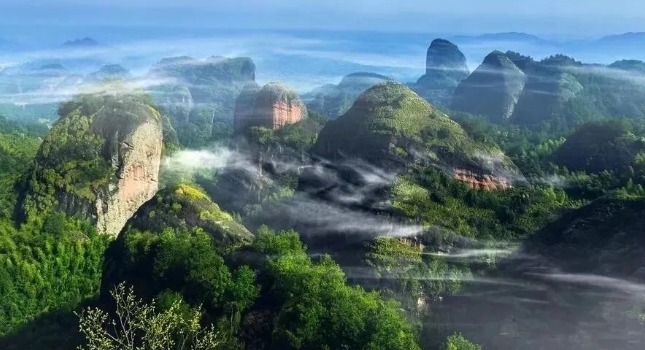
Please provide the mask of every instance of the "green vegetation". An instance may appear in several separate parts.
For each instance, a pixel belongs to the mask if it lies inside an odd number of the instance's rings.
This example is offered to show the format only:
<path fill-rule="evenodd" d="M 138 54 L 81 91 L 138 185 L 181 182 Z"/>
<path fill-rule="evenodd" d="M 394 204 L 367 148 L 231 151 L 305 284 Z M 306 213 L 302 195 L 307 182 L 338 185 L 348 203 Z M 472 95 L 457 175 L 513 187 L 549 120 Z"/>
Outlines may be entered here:
<path fill-rule="evenodd" d="M 312 149 L 312 154 L 329 159 L 336 159 L 342 154 L 346 156 L 357 156 L 377 164 L 388 162 L 401 163 L 413 163 L 417 161 L 455 167 L 476 165 L 481 161 L 477 159 L 477 153 L 500 153 L 495 145 L 475 142 L 467 135 L 461 127 L 442 112 L 434 108 L 408 88 L 396 83 L 386 83 L 375 86 L 361 95 L 354 105 L 347 113 L 336 120 L 329 122 L 321 132 L 315 145 Z M 511 163 L 502 159 L 502 165 L 513 168 Z"/>
<path fill-rule="evenodd" d="M 108 313 L 99 309 L 88 308 L 80 316 L 80 330 L 85 336 L 87 345 L 78 348 L 89 350 L 116 350 L 125 348 L 199 350 L 221 349 L 221 342 L 217 333 L 212 328 L 200 328 L 201 313 L 199 309 L 188 310 L 185 304 L 180 300 L 176 300 L 164 310 L 158 311 L 154 302 L 148 304 L 137 298 L 132 289 L 128 289 L 123 285 L 119 285 L 111 293 L 115 303 L 117 319 L 110 319 Z"/>
<path fill-rule="evenodd" d="M 104 236 L 98 236 L 88 223 L 68 219 L 63 213 L 53 213 L 44 217 L 42 226 L 28 224 L 15 229 L 12 222 L 5 220 L 0 220 L 0 294 L 2 298 L 0 305 L 0 336 L 6 335 L 33 320 L 41 314 L 49 311 L 72 310 L 82 301 L 94 298 L 98 292 L 102 274 L 103 253 L 109 240 Z"/>
<path fill-rule="evenodd" d="M 201 189 L 186 184 L 182 184 L 175 187 L 170 187 L 161 191 L 150 201 L 142 206 L 130 222 L 131 227 L 146 231 L 161 233 L 167 228 L 172 228 L 182 231 L 190 231 L 198 228 L 214 237 L 217 241 L 228 246 L 250 241 L 252 237 L 251 233 L 234 219 L 231 215 L 221 210 Z"/>
<path fill-rule="evenodd" d="M 372 73 L 360 72 L 346 75 L 338 85 L 326 85 L 318 88 L 304 95 L 303 98 L 307 103 L 307 107 L 310 112 L 314 111 L 324 116 L 328 119 L 335 119 L 349 110 L 358 96 L 365 91 L 375 85 L 392 80 L 392 79 L 382 75 Z"/>
<path fill-rule="evenodd" d="M 627 87 L 611 90 L 615 81 L 599 77 L 599 67 L 587 67 L 561 54 L 538 62 L 516 53 L 494 53 L 487 61 L 517 78 L 520 70 L 538 72 L 548 80 L 528 81 L 529 90 L 556 90 L 555 96 L 515 95 L 516 80 L 504 81 L 502 100 L 511 95 L 542 106 L 547 118 L 535 113 L 524 126 L 490 122 L 487 118 L 438 110 L 404 85 L 388 82 L 369 88 L 335 121 L 312 111 L 307 119 L 277 130 L 257 126 L 233 135 L 231 167 L 220 174 L 203 171 L 197 179 L 165 180 L 160 191 L 137 210 L 116 239 L 99 235 L 90 218 L 59 212 L 74 205 L 92 203 L 117 180 L 112 159 L 118 159 L 123 135 L 150 119 L 163 125 L 164 151 L 168 155 L 184 146 L 195 147 L 231 138 L 230 99 L 240 86 L 254 79 L 250 61 L 213 58 L 203 61 L 181 58 L 162 62 L 152 73 L 177 78 L 182 84 L 163 87 L 157 98 L 161 113 L 143 96 L 82 96 L 59 107 L 60 119 L 46 136 L 41 128 L 0 119 L 0 223 L 0 347 L 10 349 L 89 349 L 151 348 L 280 350 L 284 349 L 461 350 L 535 348 L 546 332 L 570 323 L 575 329 L 562 327 L 569 343 L 593 337 L 584 324 L 603 325 L 616 334 L 640 334 L 643 310 L 640 304 L 605 305 L 598 292 L 608 284 L 629 295 L 622 302 L 641 292 L 645 246 L 642 233 L 645 216 L 645 123 L 638 119 L 639 103 Z M 297 95 L 271 83 L 257 99 L 296 101 Z M 575 273 L 593 286 L 560 284 L 556 277 Z M 611 68 L 638 73 L 643 68 L 636 62 L 622 61 Z M 553 280 L 541 284 L 540 274 L 525 271 L 557 270 Z M 481 319 L 491 320 L 489 328 L 475 329 Z M 382 78 L 364 73 L 350 78 Z M 605 120 L 606 116 L 624 116 L 628 119 Z"/>

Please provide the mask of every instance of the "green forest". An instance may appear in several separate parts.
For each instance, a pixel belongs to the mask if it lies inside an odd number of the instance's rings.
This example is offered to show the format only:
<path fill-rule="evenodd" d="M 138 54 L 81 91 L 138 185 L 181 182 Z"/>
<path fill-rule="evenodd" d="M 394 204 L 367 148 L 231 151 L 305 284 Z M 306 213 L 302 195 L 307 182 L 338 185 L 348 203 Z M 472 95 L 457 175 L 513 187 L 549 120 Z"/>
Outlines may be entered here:
<path fill-rule="evenodd" d="M 78 95 L 58 105 L 57 117 L 41 124 L 34 118 L 0 116 L 0 349 L 86 350 L 159 349 L 251 349 L 487 350 L 584 348 L 589 349 L 639 349 L 645 325 L 643 219 L 645 215 L 645 109 L 642 104 L 643 90 L 596 72 L 599 68 L 559 54 L 538 61 L 514 52 L 494 52 L 468 77 L 465 59 L 456 46 L 442 40 L 427 55 L 448 53 L 416 83 L 406 85 L 372 73 L 354 73 L 337 85 L 317 90 L 308 106 L 293 91 L 274 83 L 257 99 L 254 64 L 249 58 L 167 58 L 153 66 L 150 75 L 176 79 L 148 93 L 139 90 Z M 456 66 L 459 74 L 431 82 L 434 73 Z M 482 91 L 477 83 L 481 80 L 502 81 L 502 88 Z M 513 100 L 517 105 L 502 118 L 489 112 L 508 109 L 505 101 Z M 478 93 L 478 104 L 458 109 L 471 93 Z M 509 72 L 523 81 L 521 91 L 510 91 L 519 84 L 506 81 Z M 459 104 L 446 103 L 455 88 L 463 95 Z M 608 68 L 633 69 L 634 62 L 622 61 Z M 426 98 L 440 96 L 439 104 Z"/>

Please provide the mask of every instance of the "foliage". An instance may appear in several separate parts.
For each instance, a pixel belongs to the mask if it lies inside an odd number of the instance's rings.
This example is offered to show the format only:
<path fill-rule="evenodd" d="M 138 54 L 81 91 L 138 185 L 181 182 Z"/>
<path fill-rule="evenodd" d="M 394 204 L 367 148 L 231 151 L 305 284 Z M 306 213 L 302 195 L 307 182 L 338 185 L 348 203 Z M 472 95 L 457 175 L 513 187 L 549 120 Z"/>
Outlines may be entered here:
<path fill-rule="evenodd" d="M 413 331 L 396 308 L 395 302 L 381 300 L 376 293 L 367 293 L 360 287 L 351 287 L 346 285 L 346 278 L 340 267 L 328 257 L 324 257 L 318 262 L 313 262 L 307 255 L 296 232 L 285 232 L 278 234 L 267 232 L 260 234 L 254 244 L 256 250 L 267 255 L 264 265 L 263 290 L 269 292 L 271 299 L 281 305 L 274 321 L 273 340 L 274 348 L 335 349 L 349 348 L 380 349 L 418 349 Z"/>
<path fill-rule="evenodd" d="M 98 236 L 88 223 L 66 218 L 62 213 L 53 212 L 43 219 L 44 225 L 25 224 L 19 229 L 14 229 L 12 222 L 0 221 L 0 297 L 0 335 L 4 335 L 34 319 L 39 315 L 50 310 L 70 310 L 84 300 L 94 298 L 98 292 L 102 274 L 103 254 L 109 240 L 106 236 Z"/>
<path fill-rule="evenodd" d="M 206 328 L 200 326 L 201 313 L 199 309 L 193 309 L 186 312 L 182 311 L 183 306 L 180 301 L 176 301 L 164 310 L 159 310 L 154 301 L 148 304 L 137 298 L 132 289 L 120 284 L 111 293 L 116 305 L 115 318 L 110 318 L 108 313 L 96 308 L 88 308 L 79 315 L 80 321 L 79 327 L 86 339 L 86 344 L 78 349 L 87 350 L 111 350 L 130 349 L 153 350 L 169 349 L 186 350 L 206 350 L 223 349 L 223 343 L 220 336 L 213 326 Z"/>
<path fill-rule="evenodd" d="M 482 350 L 481 346 L 472 343 L 465 338 L 460 334 L 453 334 L 447 338 L 446 342 L 444 346 L 444 350 Z"/>

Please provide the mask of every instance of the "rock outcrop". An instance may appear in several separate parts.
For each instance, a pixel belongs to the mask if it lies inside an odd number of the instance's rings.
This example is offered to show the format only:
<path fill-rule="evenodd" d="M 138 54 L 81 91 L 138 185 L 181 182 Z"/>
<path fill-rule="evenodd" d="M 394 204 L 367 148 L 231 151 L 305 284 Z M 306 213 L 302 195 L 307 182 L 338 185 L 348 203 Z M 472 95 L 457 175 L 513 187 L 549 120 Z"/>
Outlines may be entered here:
<path fill-rule="evenodd" d="M 239 97 L 236 106 L 235 125 L 238 132 L 253 126 L 261 126 L 275 130 L 279 129 L 288 124 L 293 124 L 307 117 L 307 108 L 294 91 L 278 83 L 269 83 L 263 87 L 259 91 L 255 92 L 256 87 L 251 85 L 246 89 L 244 94 Z M 256 100 L 251 104 L 254 95 Z M 253 111 L 250 115 L 251 107 Z"/>
<path fill-rule="evenodd" d="M 426 74 L 419 79 L 412 87 L 416 92 L 430 102 L 436 104 L 449 105 L 454 91 L 462 80 L 466 79 L 470 73 L 467 65 L 466 58 L 456 45 L 449 41 L 442 39 L 437 39 L 432 42 L 427 51 L 426 64 Z"/>
<path fill-rule="evenodd" d="M 463 182 L 473 189 L 480 189 L 488 191 L 506 190 L 512 187 L 511 182 L 509 179 L 488 174 L 486 174 L 480 171 L 474 171 L 455 168 L 453 171 L 453 179 Z"/>
<path fill-rule="evenodd" d="M 59 112 L 61 116 L 41 145 L 31 174 L 26 185 L 22 208 L 27 220 L 31 214 L 41 215 L 57 210 L 94 222 L 98 233 L 116 235 L 141 205 L 153 197 L 157 191 L 162 144 L 162 127 L 159 113 L 140 96 L 122 95 L 86 95 L 61 105 Z"/>
<path fill-rule="evenodd" d="M 494 51 L 486 57 L 481 65 L 466 79 L 459 84 L 454 93 L 451 105 L 452 109 L 486 117 L 494 121 L 504 121 L 511 117 L 525 85 L 527 78 L 525 74 L 514 64 L 512 60 L 503 53 L 498 51 Z"/>
<path fill-rule="evenodd" d="M 309 110 L 315 111 L 331 119 L 335 119 L 347 111 L 359 95 L 371 87 L 383 82 L 392 81 L 392 79 L 385 76 L 373 73 L 363 72 L 357 72 L 345 76 L 338 85 L 328 84 L 315 89 L 303 96 Z"/>

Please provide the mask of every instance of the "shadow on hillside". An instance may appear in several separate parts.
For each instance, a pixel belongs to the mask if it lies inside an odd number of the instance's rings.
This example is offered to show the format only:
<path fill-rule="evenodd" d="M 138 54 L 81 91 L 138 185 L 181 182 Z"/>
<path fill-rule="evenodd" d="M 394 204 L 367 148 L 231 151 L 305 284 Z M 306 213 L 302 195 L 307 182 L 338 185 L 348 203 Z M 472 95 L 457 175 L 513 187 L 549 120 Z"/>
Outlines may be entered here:
<path fill-rule="evenodd" d="M 0 337 L 0 349 L 7 350 L 40 350 L 44 349 L 51 350 L 74 350 L 80 345 L 83 339 L 82 335 L 78 331 L 78 318 L 73 311 L 62 309 L 44 313 L 30 322 L 22 326 L 15 331 Z M 79 311 L 90 304 L 86 303 L 81 307 L 75 308 Z"/>

